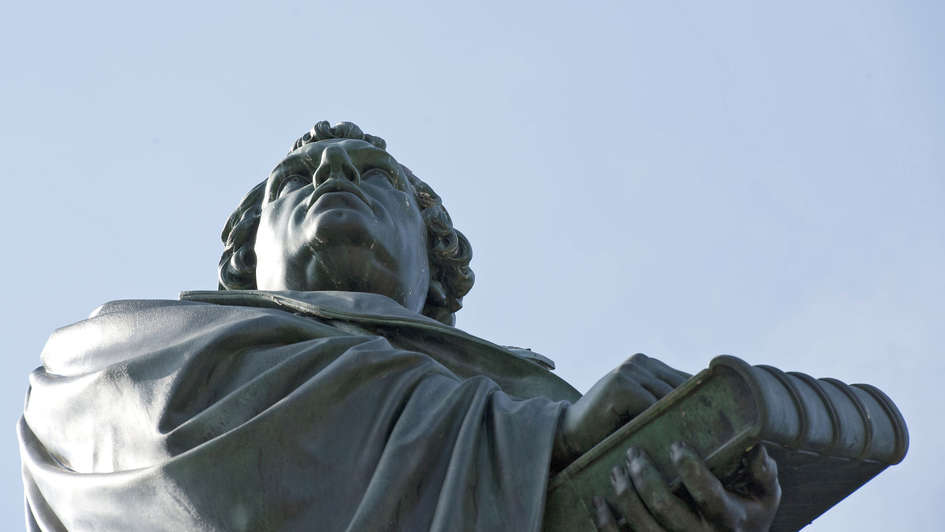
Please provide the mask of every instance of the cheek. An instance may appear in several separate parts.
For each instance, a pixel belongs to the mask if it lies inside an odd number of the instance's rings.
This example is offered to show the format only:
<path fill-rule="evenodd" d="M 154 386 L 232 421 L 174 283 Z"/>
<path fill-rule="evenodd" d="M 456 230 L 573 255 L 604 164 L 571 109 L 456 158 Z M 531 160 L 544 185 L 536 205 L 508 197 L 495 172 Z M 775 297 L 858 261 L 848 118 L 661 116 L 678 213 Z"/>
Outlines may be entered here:
<path fill-rule="evenodd" d="M 404 250 L 402 256 L 410 261 L 410 269 L 422 269 L 425 275 L 429 273 L 428 260 L 428 242 L 427 227 L 419 210 L 416 206 L 405 194 L 401 194 L 397 201 L 389 203 L 388 207 L 394 227 L 400 241 L 399 246 Z"/>
<path fill-rule="evenodd" d="M 422 217 L 418 215 L 412 220 L 412 234 L 416 243 L 415 259 L 419 267 L 422 271 L 422 276 L 428 279 L 430 274 L 429 261 L 429 237 L 427 233 L 427 228 Z"/>
<path fill-rule="evenodd" d="M 426 225 L 422 216 L 416 207 L 412 205 L 405 208 L 404 218 L 405 222 L 405 232 L 410 240 L 415 243 L 417 247 L 421 250 L 423 255 L 426 256 L 428 238 Z"/>
<path fill-rule="evenodd" d="M 291 214 L 291 210 L 288 205 L 265 206 L 260 217 L 260 222 L 257 230 L 254 248 L 257 260 L 257 276 L 279 269 L 285 260 L 286 251 L 290 243 L 289 225 Z"/>
<path fill-rule="evenodd" d="M 273 209 L 268 208 L 264 208 L 261 214 L 259 226 L 257 230 L 256 244 L 257 248 L 267 246 L 281 238 L 280 231 L 282 224 L 279 223 L 279 213 Z"/>
<path fill-rule="evenodd" d="M 273 233 L 274 225 L 271 217 L 268 213 L 264 212 L 260 219 L 256 235 L 254 247 L 256 258 L 256 269 L 257 281 L 267 278 L 270 274 L 273 267 L 274 259 L 279 255 L 275 252 L 274 243 L 278 241 L 279 235 Z"/>
<path fill-rule="evenodd" d="M 300 202 L 287 200 L 293 198 L 287 198 L 270 204 L 264 207 L 261 212 L 259 228 L 257 234 L 257 241 L 261 239 L 274 243 L 283 244 L 290 238 L 293 231 L 294 225 L 298 225 L 297 215 L 300 211 L 296 208 Z"/>

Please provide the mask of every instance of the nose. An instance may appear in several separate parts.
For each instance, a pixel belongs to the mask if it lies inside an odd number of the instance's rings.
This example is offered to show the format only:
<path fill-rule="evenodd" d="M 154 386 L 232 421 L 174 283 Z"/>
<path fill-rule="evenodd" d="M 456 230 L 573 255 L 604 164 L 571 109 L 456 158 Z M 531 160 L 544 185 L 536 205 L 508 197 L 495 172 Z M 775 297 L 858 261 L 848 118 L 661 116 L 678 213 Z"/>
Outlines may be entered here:
<path fill-rule="evenodd" d="M 360 182 L 360 174 L 353 164 L 346 151 L 342 148 L 338 146 L 328 146 L 322 151 L 320 163 L 313 175 L 313 182 L 316 187 L 331 178 L 347 179 L 357 184 Z"/>

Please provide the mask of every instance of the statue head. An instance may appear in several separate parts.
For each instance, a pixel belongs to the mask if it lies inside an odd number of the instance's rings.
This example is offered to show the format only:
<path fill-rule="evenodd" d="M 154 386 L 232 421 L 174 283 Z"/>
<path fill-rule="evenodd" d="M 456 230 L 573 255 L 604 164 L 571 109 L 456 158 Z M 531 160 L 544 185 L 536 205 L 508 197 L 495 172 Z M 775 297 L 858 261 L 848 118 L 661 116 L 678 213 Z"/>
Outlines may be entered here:
<path fill-rule="evenodd" d="M 218 268 L 219 289 L 302 290 L 338 290 L 380 293 L 441 322 L 452 325 L 463 296 L 471 289 L 475 277 L 469 267 L 471 248 L 466 238 L 455 228 L 437 193 L 387 153 L 384 139 L 363 133 L 357 125 L 345 121 L 332 126 L 322 120 L 295 142 L 287 156 L 273 169 L 268 178 L 251 189 L 226 223 L 221 236 L 225 246 Z"/>

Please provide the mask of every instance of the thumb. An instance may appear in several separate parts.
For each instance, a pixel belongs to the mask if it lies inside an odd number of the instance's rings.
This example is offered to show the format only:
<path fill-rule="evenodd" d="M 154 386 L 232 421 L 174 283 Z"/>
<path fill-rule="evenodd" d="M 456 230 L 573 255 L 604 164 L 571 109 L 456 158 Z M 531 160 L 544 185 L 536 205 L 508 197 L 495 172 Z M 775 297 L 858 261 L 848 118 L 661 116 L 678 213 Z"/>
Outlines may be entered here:
<path fill-rule="evenodd" d="M 780 485 L 778 481 L 778 469 L 777 464 L 768 454 L 766 449 L 763 445 L 759 444 L 751 450 L 750 467 L 752 482 L 765 499 L 770 499 L 779 500 L 781 493 Z"/>

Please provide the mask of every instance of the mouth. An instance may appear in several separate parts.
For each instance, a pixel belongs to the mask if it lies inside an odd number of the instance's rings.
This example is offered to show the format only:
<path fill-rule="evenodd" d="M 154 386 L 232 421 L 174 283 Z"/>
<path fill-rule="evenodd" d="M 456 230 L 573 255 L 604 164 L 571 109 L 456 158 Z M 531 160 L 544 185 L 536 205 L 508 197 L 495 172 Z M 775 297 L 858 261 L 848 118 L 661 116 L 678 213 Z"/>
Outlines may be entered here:
<path fill-rule="evenodd" d="M 317 201 L 321 197 L 330 193 L 345 193 L 350 194 L 356 197 L 363 203 L 370 208 L 370 203 L 367 197 L 359 187 L 347 179 L 331 178 L 316 187 L 313 193 L 309 198 L 307 207 L 310 209 Z"/>

